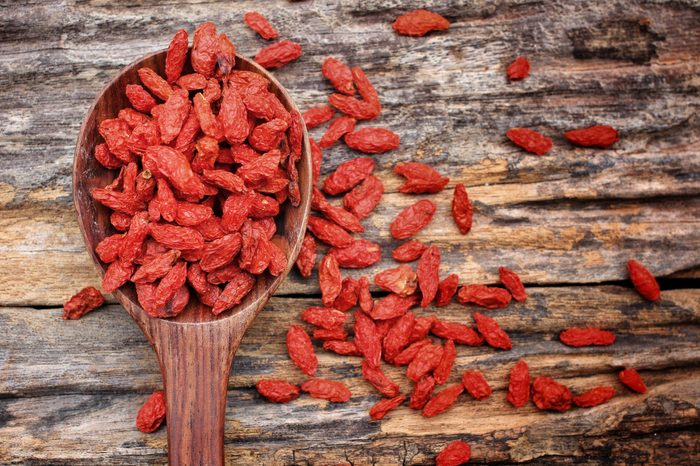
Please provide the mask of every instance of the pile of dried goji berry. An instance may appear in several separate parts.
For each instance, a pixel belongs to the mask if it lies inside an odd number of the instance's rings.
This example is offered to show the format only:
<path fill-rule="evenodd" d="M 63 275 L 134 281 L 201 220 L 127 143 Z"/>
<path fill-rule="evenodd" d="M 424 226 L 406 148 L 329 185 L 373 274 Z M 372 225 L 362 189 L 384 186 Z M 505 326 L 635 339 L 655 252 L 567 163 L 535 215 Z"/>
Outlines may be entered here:
<path fill-rule="evenodd" d="M 364 231 L 361 221 L 380 203 L 384 190 L 382 181 L 373 174 L 375 159 L 365 156 L 346 161 L 319 184 L 323 153 L 342 138 L 350 149 L 374 155 L 398 148 L 400 137 L 384 127 L 355 128 L 359 121 L 377 119 L 382 109 L 378 93 L 363 71 L 329 56 L 320 70 L 337 91 L 328 98 L 330 104 L 309 109 L 300 116 L 288 113 L 268 88 L 267 80 L 256 74 L 233 70 L 233 46 L 223 34 L 217 37 L 213 23 L 205 23 L 196 30 L 191 58 L 194 73 L 180 76 L 187 56 L 187 33 L 179 30 L 169 48 L 165 80 L 146 68 L 138 72 L 145 87 L 130 84 L 126 91 L 134 108 L 121 110 L 118 118 L 99 124 L 105 143 L 96 148 L 96 157 L 108 168 L 122 168 L 114 183 L 92 193 L 96 200 L 115 210 L 110 221 L 117 230 L 127 232 L 107 237 L 96 249 L 102 260 L 110 265 L 102 287 L 111 292 L 129 280 L 135 282 L 141 303 L 152 316 L 174 316 L 187 302 L 186 278 L 201 300 L 219 313 L 239 302 L 252 286 L 253 276 L 267 270 L 274 275 L 284 268 L 286 258 L 271 239 L 275 233 L 274 217 L 288 198 L 294 206 L 299 202 L 295 163 L 301 154 L 301 118 L 309 130 L 332 120 L 318 143 L 311 139 L 314 190 L 308 228 L 296 265 L 302 277 L 309 278 L 317 261 L 317 240 L 328 246 L 317 266 L 322 305 L 305 309 L 299 317 L 313 327 L 311 334 L 326 351 L 359 358 L 363 377 L 384 397 L 370 409 L 369 416 L 377 421 L 408 399 L 408 406 L 431 418 L 449 408 L 465 390 L 477 401 L 489 397 L 493 391 L 480 370 L 466 370 L 458 382 L 433 394 L 435 387 L 447 383 L 456 358 L 456 345 L 481 346 L 510 351 L 511 339 L 493 318 L 480 311 L 472 313 L 476 326 L 443 321 L 433 314 L 418 316 L 410 309 L 447 306 L 455 295 L 458 303 L 489 309 L 505 308 L 512 299 L 521 302 L 528 298 L 518 274 L 504 266 L 498 269 L 503 288 L 474 284 L 462 285 L 456 273 L 439 279 L 440 249 L 411 238 L 432 221 L 437 205 L 423 198 L 401 211 L 389 226 L 393 239 L 406 240 L 391 252 L 399 266 L 376 273 L 373 283 L 387 294 L 375 301 L 370 293 L 370 278 L 342 277 L 341 268 L 362 269 L 382 260 L 380 245 L 352 235 Z M 615 395 L 614 387 L 595 387 L 575 397 L 565 386 L 548 377 L 530 377 L 528 364 L 522 359 L 511 368 L 506 399 L 518 409 L 532 399 L 537 408 L 560 411 L 603 404 Z M 255 387 L 270 401 L 288 403 L 304 393 L 335 402 L 348 402 L 352 392 L 340 381 L 311 378 L 299 386 L 282 380 L 260 380 Z M 450 180 L 423 163 L 398 163 L 393 171 L 406 179 L 400 193 L 434 194 L 443 190 Z M 289 328 L 286 339 L 289 357 L 304 374 L 315 377 L 318 363 L 314 345 L 305 327 L 295 324 Z M 401 35 L 418 36 L 450 27 L 448 21 L 435 13 L 418 9 L 399 18 L 392 26 Z M 614 344 L 615 334 L 598 328 L 571 328 L 561 331 L 560 342 L 573 347 Z M 597 126 L 565 133 L 566 140 L 584 147 L 608 147 L 619 138 L 613 127 Z M 279 67 L 301 56 L 301 46 L 283 40 L 262 50 L 255 59 L 267 68 Z M 473 209 L 464 184 L 454 186 L 451 214 L 462 235 L 472 228 Z M 543 155 L 552 147 L 552 140 L 530 129 L 512 128 L 506 136 L 528 152 Z M 632 282 L 643 298 L 658 301 L 660 288 L 652 274 L 633 259 L 627 264 Z M 163 393 L 156 391 L 138 414 L 138 429 L 152 432 L 164 418 Z M 66 304 L 64 318 L 78 318 L 104 302 L 95 288 L 83 290 Z M 470 458 L 470 446 L 460 440 L 447 445 L 436 459 L 438 464 L 460 464 Z M 382 371 L 382 362 L 406 367 L 406 376 L 415 383 L 410 397 Z M 243 21 L 267 40 L 278 37 L 276 29 L 259 13 L 249 12 Z M 520 56 L 506 69 L 509 80 L 523 80 L 530 72 L 529 60 Z M 619 372 L 620 381 L 634 391 L 645 393 L 645 384 L 633 368 Z M 344 328 L 353 307 L 353 337 Z M 325 196 L 343 195 L 341 207 L 330 202 Z M 159 106 L 152 94 L 165 102 Z M 417 261 L 415 269 L 407 263 Z"/>

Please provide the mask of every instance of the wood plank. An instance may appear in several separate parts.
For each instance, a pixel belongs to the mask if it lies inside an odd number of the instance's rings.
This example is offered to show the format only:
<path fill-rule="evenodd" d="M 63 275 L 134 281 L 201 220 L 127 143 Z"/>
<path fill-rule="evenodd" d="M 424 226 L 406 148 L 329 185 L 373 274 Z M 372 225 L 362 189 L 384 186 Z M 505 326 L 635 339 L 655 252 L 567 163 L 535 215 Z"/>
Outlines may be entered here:
<path fill-rule="evenodd" d="M 505 392 L 499 389 L 487 400 L 479 402 L 463 398 L 449 411 L 427 420 L 404 406 L 399 408 L 381 423 L 369 421 L 366 412 L 376 400 L 375 396 L 356 396 L 348 404 L 334 405 L 304 397 L 287 405 L 265 403 L 249 388 L 229 392 L 226 431 L 226 464 L 411 464 L 426 464 L 449 441 L 462 438 L 472 444 L 474 462 L 522 462 L 534 460 L 536 464 L 594 464 L 609 459 L 612 453 L 619 462 L 662 464 L 681 455 L 685 462 L 698 458 L 696 429 L 700 426 L 697 404 L 700 399 L 700 370 L 696 369 L 643 373 L 651 388 L 646 395 L 636 395 L 622 390 L 610 403 L 591 409 L 579 409 L 563 414 L 539 412 L 530 405 L 517 411 L 505 402 Z M 138 432 L 133 425 L 134 415 L 147 395 L 109 393 L 9 399 L 0 399 L 0 459 L 5 465 L 29 461 L 59 464 L 165 464 L 165 429 L 149 435 Z M 585 386 L 600 380 L 566 379 L 566 383 Z M 649 450 L 649 441 L 660 450 Z"/>
<path fill-rule="evenodd" d="M 573 287 L 529 288 L 529 300 L 491 313 L 512 337 L 515 349 L 507 352 L 496 352 L 487 347 L 475 348 L 459 347 L 455 377 L 469 366 L 483 369 L 496 388 L 504 388 L 506 375 L 516 360 L 526 357 L 534 371 L 569 377 L 600 375 L 610 378 L 614 370 L 626 365 L 657 371 L 700 363 L 698 344 L 700 337 L 700 290 L 670 290 L 663 293 L 661 302 L 657 304 L 644 303 L 633 291 L 614 286 L 601 287 Z M 59 309 L 0 308 L 0 362 L 4 374 L 0 381 L 0 396 L 26 396 L 94 392 L 147 392 L 162 386 L 158 365 L 145 337 L 120 306 L 114 305 L 92 313 L 78 321 L 61 321 Z M 299 322 L 299 313 L 306 307 L 319 304 L 319 300 L 294 298 L 273 298 L 244 338 L 237 354 L 229 384 L 230 388 L 251 388 L 260 377 L 280 377 L 302 383 L 304 377 L 288 360 L 285 344 L 285 333 L 290 324 Z M 572 349 L 557 342 L 557 335 L 563 328 L 586 325 L 599 326 L 613 330 L 618 334 L 618 341 L 611 347 Z M 359 394 L 367 395 L 373 391 L 361 378 L 358 359 L 340 357 L 322 350 L 317 342 L 320 375 L 334 378 L 341 374 Z M 471 324 L 470 307 L 453 304 L 439 309 L 415 310 L 417 315 L 437 314 L 441 319 Z M 387 372 L 409 390 L 402 368 L 387 367 Z M 26 335 L 21 340 L 12 335 Z"/>

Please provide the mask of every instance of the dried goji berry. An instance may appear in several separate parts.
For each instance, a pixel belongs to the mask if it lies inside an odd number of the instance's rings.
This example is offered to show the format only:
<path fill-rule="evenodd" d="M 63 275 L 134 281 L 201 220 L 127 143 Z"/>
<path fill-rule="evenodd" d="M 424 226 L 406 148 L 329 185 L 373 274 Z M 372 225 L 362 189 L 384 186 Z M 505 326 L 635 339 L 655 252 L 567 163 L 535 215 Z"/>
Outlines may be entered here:
<path fill-rule="evenodd" d="M 414 293 L 418 284 L 416 272 L 409 265 L 402 265 L 393 269 L 387 269 L 375 275 L 374 280 L 376 285 L 385 290 L 404 297 Z"/>
<path fill-rule="evenodd" d="M 266 18 L 261 14 L 254 11 L 245 13 L 243 18 L 246 25 L 261 36 L 263 39 L 268 40 L 273 39 L 278 37 L 278 32 Z"/>
<path fill-rule="evenodd" d="M 507 290 L 500 288 L 481 285 L 464 285 L 459 290 L 457 294 L 457 300 L 462 304 L 467 304 L 472 303 L 485 308 L 490 309 L 502 308 L 507 306 L 511 299 L 511 295 Z"/>
<path fill-rule="evenodd" d="M 392 222 L 390 226 L 391 235 L 396 239 L 406 239 L 416 234 L 430 222 L 436 210 L 435 204 L 429 200 L 425 199 L 417 202 L 406 208 L 399 213 Z"/>
<path fill-rule="evenodd" d="M 311 155 L 312 165 L 312 180 L 314 185 L 316 185 L 320 176 L 323 153 L 321 148 L 313 138 L 309 138 L 309 143 Z"/>
<path fill-rule="evenodd" d="M 449 21 L 440 15 L 436 13 L 423 9 L 417 9 L 404 14 L 397 18 L 391 27 L 399 34 L 410 36 L 423 36 L 429 32 L 434 31 L 445 30 L 449 28 Z"/>
<path fill-rule="evenodd" d="M 215 240 L 207 243 L 203 248 L 200 266 L 205 272 L 209 272 L 224 266 L 231 262 L 241 249 L 242 242 L 240 233 L 232 233 Z"/>
<path fill-rule="evenodd" d="M 618 375 L 620 381 L 626 386 L 630 389 L 636 392 L 641 393 L 645 393 L 647 389 L 646 385 L 637 370 L 633 368 L 624 368 Z"/>
<path fill-rule="evenodd" d="M 343 203 L 346 209 L 351 212 L 359 219 L 366 217 L 376 206 L 379 202 L 384 192 L 384 186 L 380 179 L 374 176 L 368 176 L 362 183 L 354 188 L 343 197 Z"/>
<path fill-rule="evenodd" d="M 342 280 L 338 264 L 338 262 L 334 256 L 329 255 L 325 255 L 321 260 L 318 267 L 319 283 L 322 295 L 322 300 L 325 306 L 332 306 L 335 300 L 338 296 L 341 290 Z"/>
<path fill-rule="evenodd" d="M 198 90 L 202 90 L 206 88 L 207 84 L 207 78 L 199 73 L 190 73 L 179 77 L 176 82 L 178 86 L 189 91 Z"/>
<path fill-rule="evenodd" d="M 506 132 L 506 136 L 516 145 L 531 153 L 538 155 L 544 155 L 552 148 L 552 140 L 538 132 L 527 128 L 511 128 Z"/>
<path fill-rule="evenodd" d="M 118 118 L 126 122 L 131 128 L 135 128 L 137 126 L 150 121 L 149 117 L 131 108 L 123 108 L 118 113 Z"/>
<path fill-rule="evenodd" d="M 218 39 L 216 28 L 213 22 L 205 22 L 198 26 L 194 34 L 191 55 L 191 63 L 194 71 L 203 75 L 208 78 L 213 76 L 217 61 Z"/>
<path fill-rule="evenodd" d="M 175 218 L 175 222 L 179 225 L 189 227 L 197 225 L 212 217 L 213 213 L 212 209 L 205 205 L 186 202 L 177 202 L 177 208 Z"/>
<path fill-rule="evenodd" d="M 370 313 L 373 320 L 387 320 L 402 316 L 411 308 L 418 303 L 418 297 L 415 295 L 410 295 L 405 297 L 394 294 L 390 294 L 385 297 L 375 302 Z"/>
<path fill-rule="evenodd" d="M 434 370 L 440 363 L 443 353 L 443 346 L 436 344 L 432 344 L 424 347 L 419 351 L 409 364 L 407 370 L 406 374 L 409 379 L 415 382 L 419 380 L 425 375 Z"/>
<path fill-rule="evenodd" d="M 105 300 L 101 293 L 95 287 L 85 287 L 63 304 L 63 314 L 62 318 L 65 320 L 72 320 L 79 319 L 88 313 L 98 308 L 104 304 Z"/>
<path fill-rule="evenodd" d="M 212 309 L 212 314 L 217 315 L 227 310 L 240 303 L 243 299 L 248 294 L 255 284 L 255 277 L 244 271 L 238 271 L 228 283 L 224 289 L 220 294 Z"/>
<path fill-rule="evenodd" d="M 428 246 L 417 240 L 410 240 L 395 248 L 392 252 L 392 257 L 399 262 L 410 262 L 419 258 L 427 248 Z"/>
<path fill-rule="evenodd" d="M 521 359 L 513 367 L 510 372 L 507 399 L 511 404 L 517 408 L 524 406 L 530 398 L 530 382 L 529 369 L 527 363 Z"/>
<path fill-rule="evenodd" d="M 437 384 L 441 385 L 445 383 L 449 377 L 456 357 L 456 349 L 453 340 L 449 340 L 444 344 L 442 356 L 439 363 L 435 368 L 433 372 L 434 377 Z"/>
<path fill-rule="evenodd" d="M 211 284 L 217 285 L 224 284 L 229 282 L 242 273 L 241 269 L 236 263 L 232 263 L 219 269 L 213 271 L 207 274 L 207 281 Z"/>
<path fill-rule="evenodd" d="M 376 118 L 379 114 L 381 110 L 376 104 L 350 96 L 336 93 L 329 96 L 328 99 L 331 105 L 341 112 L 358 120 L 370 120 Z"/>
<path fill-rule="evenodd" d="M 128 230 L 133 216 L 127 214 L 122 212 L 114 211 L 110 216 L 110 222 L 113 227 L 117 230 L 122 232 Z"/>
<path fill-rule="evenodd" d="M 364 232 L 364 227 L 360 224 L 359 219 L 350 212 L 340 207 L 335 206 L 329 203 L 318 188 L 313 187 L 312 198 L 312 209 L 317 210 L 323 213 L 325 217 L 350 232 Z"/>
<path fill-rule="evenodd" d="M 146 433 L 155 432 L 165 419 L 166 413 L 166 409 L 165 394 L 161 389 L 152 393 L 147 400 L 142 406 L 139 411 L 136 418 L 136 426 L 139 431 Z"/>
<path fill-rule="evenodd" d="M 188 34 L 184 29 L 180 29 L 176 33 L 170 43 L 167 52 L 165 62 L 165 74 L 169 83 L 175 82 L 180 77 L 187 58 L 188 48 Z"/>
<path fill-rule="evenodd" d="M 477 400 L 481 400 L 487 398 L 492 394 L 492 390 L 481 372 L 477 370 L 471 370 L 465 372 L 462 377 L 462 384 L 470 395 Z"/>
<path fill-rule="evenodd" d="M 335 144 L 342 136 L 350 132 L 354 131 L 356 123 L 354 118 L 347 116 L 340 116 L 331 123 L 319 142 L 320 147 L 324 148 L 328 148 Z"/>
<path fill-rule="evenodd" d="M 100 122 L 98 126 L 98 131 L 104 140 L 110 152 L 120 160 L 125 163 L 129 163 L 135 161 L 129 150 L 128 143 L 131 133 L 131 129 L 125 121 L 118 118 L 113 119 L 107 119 Z"/>
<path fill-rule="evenodd" d="M 354 342 L 350 341 L 329 340 L 324 342 L 323 347 L 326 350 L 331 351 L 337 354 L 347 356 L 361 356 L 362 354 L 358 349 Z"/>
<path fill-rule="evenodd" d="M 316 243 L 313 236 L 306 232 L 296 261 L 296 265 L 302 277 L 309 278 L 311 274 L 316 261 Z"/>
<path fill-rule="evenodd" d="M 473 212 L 473 208 L 468 196 L 466 189 L 462 183 L 455 185 L 451 209 L 453 218 L 459 229 L 463 235 L 468 233 L 472 226 Z"/>
<path fill-rule="evenodd" d="M 370 283 L 368 277 L 362 276 L 358 281 L 357 290 L 358 300 L 361 310 L 366 313 L 370 313 L 372 309 L 374 304 L 370 291 Z"/>
<path fill-rule="evenodd" d="M 392 398 L 385 398 L 376 403 L 369 411 L 370 417 L 374 420 L 380 420 L 385 417 L 388 412 L 394 409 L 399 406 L 405 401 L 406 397 L 405 395 L 398 395 Z"/>
<path fill-rule="evenodd" d="M 327 177 L 323 184 L 323 191 L 330 195 L 337 195 L 349 190 L 364 180 L 372 174 L 375 166 L 375 162 L 372 158 L 364 157 L 360 157 L 345 162 L 339 165 L 335 171 Z"/>
<path fill-rule="evenodd" d="M 451 274 L 440 282 L 438 285 L 437 295 L 435 305 L 439 307 L 445 306 L 449 304 L 452 298 L 455 294 L 457 290 L 459 282 L 459 278 L 457 274 Z"/>
<path fill-rule="evenodd" d="M 616 392 L 614 388 L 609 386 L 600 386 L 588 390 L 580 395 L 572 397 L 574 404 L 579 407 L 590 407 L 597 406 L 606 402 L 615 396 Z"/>
<path fill-rule="evenodd" d="M 375 127 L 364 127 L 359 130 L 352 132 L 346 134 L 344 138 L 345 143 L 352 149 L 366 153 L 373 154 L 378 154 L 393 150 L 399 147 L 400 143 L 400 136 L 385 128 Z"/>
<path fill-rule="evenodd" d="M 105 143 L 101 143 L 96 146 L 94 152 L 94 156 L 97 161 L 103 166 L 108 169 L 112 169 L 119 168 L 123 163 L 122 161 L 111 153 Z"/>
<path fill-rule="evenodd" d="M 414 386 L 409 403 L 409 408 L 418 410 L 422 409 L 431 397 L 435 385 L 435 381 L 433 377 L 429 375 L 426 375 L 417 382 Z"/>
<path fill-rule="evenodd" d="M 443 177 L 435 170 L 431 167 L 425 164 L 417 162 L 398 163 L 394 168 L 395 173 L 406 178 L 405 183 L 399 187 L 399 191 L 403 193 L 436 193 L 442 191 L 449 181 L 449 177 Z"/>
<path fill-rule="evenodd" d="M 325 399 L 334 402 L 347 402 L 351 397 L 351 393 L 347 386 L 341 382 L 322 379 L 312 379 L 305 382 L 301 385 L 301 389 L 305 392 L 309 393 L 309 395 L 315 398 Z"/>
<path fill-rule="evenodd" d="M 357 281 L 350 277 L 346 277 L 342 282 L 340 293 L 334 301 L 333 306 L 340 311 L 346 311 L 355 306 L 358 300 L 357 289 L 358 286 Z"/>
<path fill-rule="evenodd" d="M 314 307 L 310 307 L 301 312 L 301 319 L 313 325 L 327 329 L 330 329 L 342 326 L 345 322 L 347 317 L 344 313 L 332 308 Z"/>
<path fill-rule="evenodd" d="M 383 353 L 385 361 L 392 363 L 394 358 L 408 345 L 410 337 L 412 333 L 415 322 L 415 317 L 412 312 L 408 312 L 399 318 L 391 327 L 383 338 Z"/>
<path fill-rule="evenodd" d="M 364 359 L 361 364 L 362 368 L 362 377 L 377 389 L 382 394 L 387 397 L 394 397 L 399 393 L 400 387 L 388 377 L 384 373 L 378 366 L 373 366 Z"/>
<path fill-rule="evenodd" d="M 530 69 L 530 64 L 527 58 L 523 56 L 519 56 L 508 66 L 506 72 L 509 80 L 521 80 L 525 78 L 529 75 Z"/>
<path fill-rule="evenodd" d="M 131 278 L 131 281 L 135 283 L 150 283 L 166 275 L 180 256 L 180 251 L 174 250 L 168 250 L 168 251 L 151 257 L 144 261 L 141 266 Z"/>
<path fill-rule="evenodd" d="M 554 410 L 562 412 L 571 408 L 572 402 L 572 395 L 568 388 L 552 379 L 548 377 L 536 377 L 533 382 L 532 387 L 533 393 L 532 398 L 534 403 L 539 409 L 548 410 Z"/>
<path fill-rule="evenodd" d="M 299 58 L 302 54 L 302 49 L 300 45 L 288 40 L 284 40 L 263 48 L 255 55 L 255 61 L 264 68 L 269 69 L 279 68 Z"/>
<path fill-rule="evenodd" d="M 429 339 L 422 339 L 412 343 L 398 354 L 394 359 L 393 362 L 396 365 L 408 365 L 416 356 L 422 349 L 428 345 L 432 344 L 432 341 Z"/>
<path fill-rule="evenodd" d="M 453 441 L 446 445 L 442 451 L 435 457 L 436 466 L 458 466 L 467 462 L 468 462 L 471 457 L 471 450 L 469 444 L 463 441 Z"/>
<path fill-rule="evenodd" d="M 199 177 L 193 172 L 187 159 L 183 154 L 172 148 L 163 145 L 149 147 L 144 154 L 142 161 L 144 169 L 148 170 L 157 177 L 162 176 L 166 178 L 172 186 L 182 194 L 195 197 L 199 200 L 204 194 L 205 186 Z"/>
<path fill-rule="evenodd" d="M 308 130 L 320 125 L 332 119 L 334 115 L 334 112 L 331 106 L 325 105 L 314 107 L 302 113 L 303 120 Z"/>
<path fill-rule="evenodd" d="M 460 383 L 458 384 L 454 384 L 449 386 L 431 398 L 424 407 L 422 413 L 423 417 L 431 417 L 443 412 L 454 404 L 459 396 L 464 390 L 464 386 Z"/>
<path fill-rule="evenodd" d="M 422 254 L 417 266 L 417 272 L 418 282 L 422 296 L 421 301 L 421 307 L 427 307 L 435 297 L 437 293 L 439 281 L 440 251 L 436 246 L 430 246 Z"/>
<path fill-rule="evenodd" d="M 644 298 L 650 301 L 658 301 L 660 298 L 660 288 L 655 278 L 647 268 L 635 260 L 629 260 L 627 263 L 627 267 L 632 283 L 639 294 Z"/>
<path fill-rule="evenodd" d="M 616 129 L 612 127 L 603 125 L 596 125 L 589 127 L 575 130 L 571 130 L 564 133 L 564 137 L 571 143 L 575 145 L 585 147 L 608 148 L 614 144 L 619 139 L 619 135 Z"/>
<path fill-rule="evenodd" d="M 246 187 L 244 181 L 237 175 L 226 170 L 205 170 L 202 171 L 202 177 L 206 182 L 224 190 L 232 192 L 241 193 L 246 191 Z"/>
<path fill-rule="evenodd" d="M 437 319 L 435 315 L 431 315 L 427 316 L 422 316 L 417 318 L 413 331 L 409 340 L 411 342 L 413 342 L 424 339 L 430 331 L 434 323 Z"/>
<path fill-rule="evenodd" d="M 222 220 L 221 224 L 223 229 L 228 232 L 235 232 L 241 229 L 242 226 L 250 214 L 255 197 L 254 192 L 249 192 L 238 194 L 234 193 L 228 196 L 222 207 Z"/>
<path fill-rule="evenodd" d="M 95 248 L 96 253 L 102 262 L 109 263 L 116 261 L 119 257 L 119 252 L 121 249 L 121 242 L 124 237 L 120 234 L 116 234 L 104 238 Z"/>
<path fill-rule="evenodd" d="M 125 86 L 125 93 L 132 106 L 138 111 L 147 113 L 150 112 L 157 103 L 155 99 L 140 85 L 136 84 L 130 84 Z"/>
<path fill-rule="evenodd" d="M 274 176 L 279 165 L 281 155 L 279 150 L 272 150 L 259 157 L 239 167 L 236 173 L 249 187 L 258 187 L 268 179 Z"/>
<path fill-rule="evenodd" d="M 163 101 L 167 101 L 173 93 L 173 89 L 167 81 L 166 81 L 150 68 L 142 67 L 137 72 L 143 84 L 150 92 Z"/>
<path fill-rule="evenodd" d="M 515 300 L 523 303 L 527 297 L 525 289 L 519 276 L 511 270 L 505 267 L 499 267 L 499 272 L 500 280 L 510 293 Z"/>
<path fill-rule="evenodd" d="M 213 307 L 217 300 L 221 292 L 220 287 L 213 285 L 207 281 L 207 275 L 202 270 L 198 263 L 194 263 L 188 267 L 187 276 L 187 281 L 197 293 L 200 301 L 206 306 Z"/>
<path fill-rule="evenodd" d="M 344 248 L 353 244 L 353 237 L 341 227 L 333 223 L 315 216 L 309 216 L 307 227 L 313 233 L 315 237 L 327 244 L 340 248 Z"/>
<path fill-rule="evenodd" d="M 287 348 L 290 358 L 294 363 L 298 367 L 307 375 L 311 376 L 315 376 L 318 363 L 311 340 L 305 330 L 301 327 L 297 325 L 292 325 L 288 330 L 286 340 Z"/>
<path fill-rule="evenodd" d="M 603 346 L 612 345 L 616 338 L 615 334 L 613 332 L 591 327 L 584 328 L 578 327 L 572 327 L 561 332 L 559 336 L 560 341 L 568 346 L 579 347 L 596 345 Z"/>
<path fill-rule="evenodd" d="M 445 339 L 449 339 L 453 340 L 457 343 L 470 346 L 479 346 L 483 344 L 483 338 L 475 331 L 466 325 L 454 322 L 446 322 L 435 319 L 429 331 L 436 336 Z"/>
<path fill-rule="evenodd" d="M 474 317 L 479 333 L 483 336 L 487 343 L 492 347 L 506 350 L 510 350 L 512 346 L 511 342 L 508 336 L 500 327 L 494 319 L 475 311 Z"/>
<path fill-rule="evenodd" d="M 322 66 L 322 73 L 324 77 L 329 80 L 336 90 L 344 94 L 351 95 L 355 94 L 355 87 L 353 81 L 353 77 L 350 68 L 342 62 L 332 57 L 327 57 Z"/>
<path fill-rule="evenodd" d="M 217 117 L 222 127 L 225 138 L 232 145 L 240 144 L 247 138 L 250 129 L 248 124 L 246 107 L 238 93 L 230 86 L 226 86 L 223 90 L 219 113 Z M 242 161 L 233 158 L 238 163 L 242 163 Z"/>
<path fill-rule="evenodd" d="M 362 311 L 356 311 L 354 315 L 355 319 L 354 327 L 355 341 L 356 346 L 361 352 L 369 364 L 374 367 L 379 367 L 382 354 L 382 349 L 381 338 L 377 330 L 375 323 Z"/>
<path fill-rule="evenodd" d="M 268 379 L 266 380 L 261 380 L 256 383 L 256 388 L 259 393 L 271 402 L 282 403 L 286 403 L 298 398 L 301 392 L 300 388 L 298 386 L 283 380 Z"/>

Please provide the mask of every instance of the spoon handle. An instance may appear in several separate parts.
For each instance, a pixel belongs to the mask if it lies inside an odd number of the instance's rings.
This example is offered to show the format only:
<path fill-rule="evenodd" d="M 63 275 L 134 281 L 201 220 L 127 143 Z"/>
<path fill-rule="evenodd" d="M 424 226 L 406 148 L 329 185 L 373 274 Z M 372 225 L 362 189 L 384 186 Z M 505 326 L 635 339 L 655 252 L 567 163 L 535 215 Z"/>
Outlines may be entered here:
<path fill-rule="evenodd" d="M 159 358 L 166 396 L 166 416 L 169 464 L 173 466 L 192 466 L 196 465 L 219 466 L 224 465 L 224 427 L 228 379 L 233 358 L 242 337 L 244 329 L 237 325 L 237 319 L 231 318 L 202 324 L 178 325 L 160 325 L 152 329 L 153 343 Z"/>

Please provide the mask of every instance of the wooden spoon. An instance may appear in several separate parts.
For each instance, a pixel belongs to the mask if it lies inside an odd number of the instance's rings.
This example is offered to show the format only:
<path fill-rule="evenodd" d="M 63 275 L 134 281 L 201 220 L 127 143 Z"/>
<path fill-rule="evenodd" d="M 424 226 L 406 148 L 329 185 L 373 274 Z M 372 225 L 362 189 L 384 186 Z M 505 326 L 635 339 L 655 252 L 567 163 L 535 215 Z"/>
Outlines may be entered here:
<path fill-rule="evenodd" d="M 278 277 L 261 276 L 248 296 L 236 307 L 216 317 L 193 297 L 188 306 L 180 315 L 172 319 L 150 318 L 139 305 L 133 284 L 129 283 L 116 291 L 115 296 L 141 328 L 158 356 L 167 400 L 167 431 L 170 465 L 223 465 L 224 426 L 228 378 L 234 355 L 245 332 L 292 267 L 302 243 L 310 206 L 312 175 L 308 135 L 304 126 L 301 162 L 299 166 L 299 182 L 302 202 L 298 208 L 287 206 L 280 214 L 277 225 L 284 235 L 275 242 L 285 250 L 288 260 L 287 269 Z M 108 118 L 115 118 L 119 110 L 130 105 L 124 91 L 127 84 L 140 83 L 136 70 L 148 66 L 164 76 L 165 50 L 147 56 L 124 68 L 101 92 L 89 110 L 80 131 L 75 152 L 73 172 L 73 195 L 81 230 L 87 247 L 102 277 L 107 268 L 95 254 L 95 246 L 106 236 L 116 233 L 110 224 L 108 209 L 92 200 L 90 193 L 93 188 L 105 186 L 116 174 L 102 167 L 93 156 L 95 146 L 101 142 L 97 129 L 99 122 Z M 288 93 L 266 70 L 244 57 L 236 56 L 236 69 L 257 72 L 271 81 L 272 90 L 290 112 L 297 110 Z"/>

